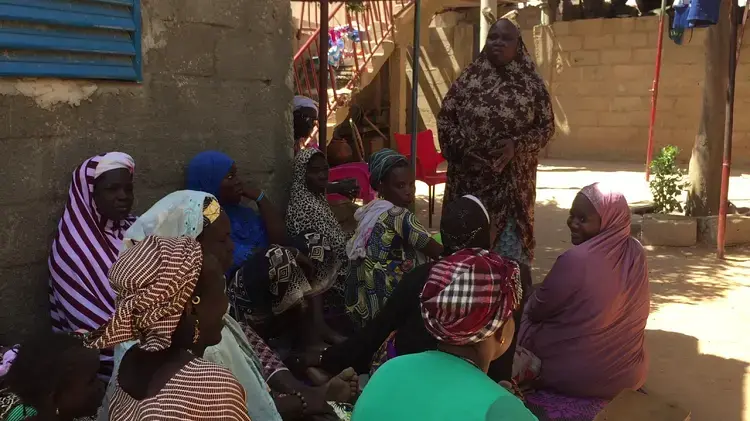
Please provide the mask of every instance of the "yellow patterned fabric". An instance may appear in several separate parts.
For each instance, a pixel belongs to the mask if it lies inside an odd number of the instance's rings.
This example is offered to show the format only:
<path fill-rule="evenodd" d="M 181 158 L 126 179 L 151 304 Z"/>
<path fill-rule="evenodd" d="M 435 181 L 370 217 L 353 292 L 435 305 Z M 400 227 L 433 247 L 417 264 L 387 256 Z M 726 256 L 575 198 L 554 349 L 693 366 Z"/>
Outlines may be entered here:
<path fill-rule="evenodd" d="M 347 310 L 354 321 L 363 326 L 375 316 L 390 296 L 393 289 L 404 274 L 421 264 L 426 263 L 427 259 L 420 251 L 430 242 L 430 234 L 417 219 L 416 215 L 404 208 L 394 206 L 380 216 L 372 231 L 366 246 L 366 257 L 351 262 L 347 275 L 345 294 Z"/>

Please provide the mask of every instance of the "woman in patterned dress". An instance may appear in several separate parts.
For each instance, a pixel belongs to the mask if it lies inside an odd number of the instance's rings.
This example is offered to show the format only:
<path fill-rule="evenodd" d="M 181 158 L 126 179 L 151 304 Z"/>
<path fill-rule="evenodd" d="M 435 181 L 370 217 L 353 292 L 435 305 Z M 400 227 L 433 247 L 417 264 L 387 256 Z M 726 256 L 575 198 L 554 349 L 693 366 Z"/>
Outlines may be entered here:
<path fill-rule="evenodd" d="M 308 148 L 302 150 L 295 156 L 293 172 L 293 181 L 286 219 L 287 234 L 294 238 L 307 233 L 317 233 L 321 235 L 326 248 L 331 248 L 323 260 L 314 262 L 315 273 L 311 283 L 318 286 L 319 292 L 311 301 L 315 329 L 310 334 L 309 344 L 317 340 L 321 346 L 321 341 L 330 344 L 342 342 L 345 338 L 329 326 L 324 317 L 324 306 L 326 319 L 330 319 L 345 315 L 343 300 L 343 284 L 342 280 L 348 266 L 348 260 L 346 256 L 346 243 L 351 234 L 344 231 L 334 215 L 326 198 L 329 166 L 321 150 Z"/>
<path fill-rule="evenodd" d="M 371 156 L 369 166 L 371 185 L 382 198 L 369 203 L 355 213 L 358 226 L 353 238 L 347 243 L 346 251 L 351 263 L 346 280 L 346 306 L 352 320 L 362 327 L 375 317 L 405 273 L 426 262 L 427 258 L 438 259 L 443 250 L 408 208 L 414 199 L 414 177 L 405 157 L 390 149 L 382 149 Z"/>
<path fill-rule="evenodd" d="M 235 320 L 229 313 L 223 317 L 222 341 L 217 345 L 206 348 L 204 355 L 205 359 L 230 370 L 246 391 L 248 413 L 253 421 L 280 421 L 284 419 L 293 419 L 295 415 L 303 416 L 296 393 L 301 393 L 306 401 L 324 400 L 349 401 L 357 391 L 351 384 L 351 380 L 356 382 L 356 376 L 348 370 L 321 387 L 310 387 L 295 378 L 282 362 L 280 358 L 251 327 Z M 206 253 L 213 254 L 220 262 L 224 272 L 232 265 L 233 245 L 230 236 L 230 221 L 214 196 L 204 192 L 184 190 L 171 193 L 163 198 L 142 215 L 125 234 L 124 246 L 128 249 L 152 235 L 163 237 L 188 237 L 197 239 Z M 126 351 L 138 342 L 132 341 L 115 346 L 115 371 L 108 387 L 108 397 L 114 392 L 119 364 Z M 99 419 L 103 421 L 108 419 L 108 411 L 106 407 Z M 274 391 L 274 399 L 268 392 Z M 108 407 L 109 397 L 104 402 Z"/>
<path fill-rule="evenodd" d="M 487 206 L 494 224 L 500 233 L 493 249 L 500 254 L 526 264 L 533 260 L 535 242 L 533 232 L 536 172 L 539 151 L 548 143 L 555 131 L 554 116 L 548 91 L 523 43 L 518 29 L 510 20 L 502 19 L 492 25 L 484 48 L 476 60 L 467 67 L 452 86 L 444 99 L 438 121 L 439 142 L 448 167 L 444 205 L 466 194 L 476 195 Z"/>
<path fill-rule="evenodd" d="M 213 419 L 249 421 L 244 389 L 230 371 L 202 358 L 205 348 L 218 344 L 222 338 L 223 319 L 228 303 L 221 263 L 214 255 L 203 252 L 200 243 L 189 237 L 176 238 L 148 237 L 121 254 L 110 270 L 109 279 L 117 295 L 117 306 L 114 316 L 106 325 L 91 333 L 87 339 L 89 345 L 96 348 L 110 347 L 138 338 L 139 344 L 128 350 L 123 358 L 114 394 L 110 402 L 109 415 L 112 421 L 151 419 L 168 420 L 208 420 Z"/>

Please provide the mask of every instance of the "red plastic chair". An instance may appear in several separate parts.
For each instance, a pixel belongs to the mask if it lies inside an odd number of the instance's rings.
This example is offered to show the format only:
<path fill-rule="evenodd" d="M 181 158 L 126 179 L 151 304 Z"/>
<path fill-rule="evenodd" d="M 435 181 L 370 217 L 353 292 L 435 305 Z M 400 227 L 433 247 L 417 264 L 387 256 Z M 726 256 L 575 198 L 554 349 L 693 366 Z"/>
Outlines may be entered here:
<path fill-rule="evenodd" d="M 329 182 L 350 178 L 356 179 L 360 189 L 359 197 L 366 204 L 376 198 L 376 192 L 371 188 L 369 180 L 370 176 L 367 163 L 361 162 L 353 162 L 334 167 L 329 170 Z M 327 200 L 331 202 L 343 200 L 347 200 L 347 198 L 338 194 L 327 194 Z"/>
<path fill-rule="evenodd" d="M 417 134 L 417 160 L 416 179 L 423 182 L 428 185 L 429 203 L 429 227 L 432 228 L 432 219 L 435 209 L 435 186 L 446 183 L 448 175 L 444 172 L 438 172 L 436 167 L 446 159 L 439 153 L 435 147 L 433 130 L 426 130 Z M 411 134 L 404 134 L 394 133 L 394 137 L 397 143 L 399 153 L 409 157 L 411 153 Z"/>

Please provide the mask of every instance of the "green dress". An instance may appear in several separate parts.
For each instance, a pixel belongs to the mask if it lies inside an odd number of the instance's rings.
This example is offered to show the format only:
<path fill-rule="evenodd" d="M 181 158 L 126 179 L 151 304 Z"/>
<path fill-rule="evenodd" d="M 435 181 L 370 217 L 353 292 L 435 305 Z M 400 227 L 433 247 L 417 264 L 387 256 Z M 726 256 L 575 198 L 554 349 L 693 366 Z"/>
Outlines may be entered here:
<path fill-rule="evenodd" d="M 401 356 L 389 361 L 379 368 L 367 385 L 355 406 L 351 421 L 538 421 L 536 417 L 528 411 L 522 402 L 508 391 L 490 379 L 486 374 L 470 363 L 458 357 L 439 351 L 428 351 L 423 353 Z"/>

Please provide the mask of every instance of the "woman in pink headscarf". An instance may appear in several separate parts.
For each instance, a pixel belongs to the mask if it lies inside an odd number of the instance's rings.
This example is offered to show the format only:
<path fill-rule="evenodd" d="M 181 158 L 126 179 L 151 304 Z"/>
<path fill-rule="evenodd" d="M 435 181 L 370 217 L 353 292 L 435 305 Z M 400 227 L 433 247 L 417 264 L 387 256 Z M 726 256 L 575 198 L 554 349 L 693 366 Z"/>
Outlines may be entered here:
<path fill-rule="evenodd" d="M 567 221 L 574 247 L 559 257 L 543 282 L 533 293 L 525 307 L 518 343 L 541 359 L 541 371 L 539 382 L 541 387 L 567 396 L 610 399 L 624 389 L 639 389 L 646 381 L 648 360 L 644 344 L 644 333 L 650 306 L 647 265 L 645 252 L 639 242 L 630 236 L 630 211 L 625 197 L 596 183 L 582 189 L 575 198 Z"/>

